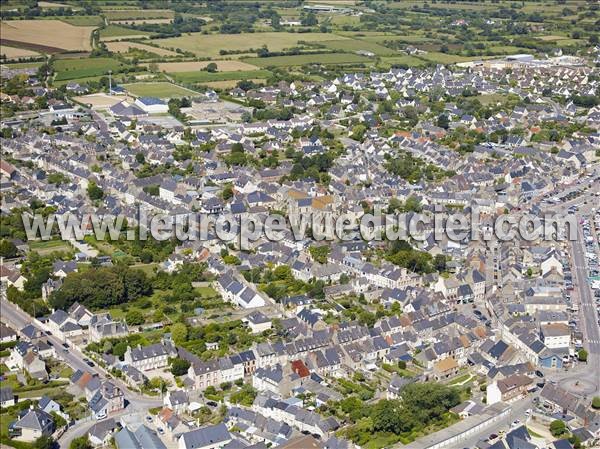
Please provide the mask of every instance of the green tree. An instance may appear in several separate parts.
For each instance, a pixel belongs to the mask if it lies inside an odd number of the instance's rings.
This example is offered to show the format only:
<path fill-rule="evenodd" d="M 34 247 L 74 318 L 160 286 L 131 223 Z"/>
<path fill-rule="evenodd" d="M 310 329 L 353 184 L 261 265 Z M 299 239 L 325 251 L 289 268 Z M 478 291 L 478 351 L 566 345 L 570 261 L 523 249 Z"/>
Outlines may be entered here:
<path fill-rule="evenodd" d="M 93 447 L 89 442 L 87 435 L 85 435 L 75 439 L 70 443 L 69 449 L 93 449 Z"/>
<path fill-rule="evenodd" d="M 94 181 L 90 181 L 88 185 L 87 190 L 88 195 L 91 200 L 100 200 L 104 197 L 104 193 L 103 191 Z"/>
<path fill-rule="evenodd" d="M 592 400 L 592 408 L 596 409 L 600 409 L 600 396 L 595 396 Z"/>
<path fill-rule="evenodd" d="M 170 329 L 171 333 L 171 337 L 175 343 L 175 344 L 180 345 L 186 341 L 188 337 L 188 330 L 187 326 L 183 323 L 174 323 Z"/>
<path fill-rule="evenodd" d="M 206 66 L 206 71 L 210 73 L 218 72 L 217 71 L 218 68 L 216 63 L 212 62 Z"/>
<path fill-rule="evenodd" d="M 32 449 L 56 449 L 57 445 L 53 438 L 49 436 L 43 436 L 39 438 L 33 443 Z"/>
<path fill-rule="evenodd" d="M 565 423 L 561 420 L 556 420 L 552 421 L 549 427 L 551 434 L 555 437 L 559 437 L 565 434 L 567 431 Z"/>
<path fill-rule="evenodd" d="M 2 239 L 0 242 L 0 255 L 1 257 L 10 258 L 17 257 L 15 256 L 19 253 L 18 252 L 17 248 L 14 243 L 6 239 Z"/>
<path fill-rule="evenodd" d="M 145 320 L 144 316 L 141 311 L 135 309 L 128 312 L 125 317 L 126 323 L 130 326 L 135 326 L 139 325 L 144 324 Z"/>
<path fill-rule="evenodd" d="M 578 357 L 579 361 L 583 362 L 587 362 L 588 357 L 588 353 L 584 348 L 580 349 L 578 353 Z"/>
<path fill-rule="evenodd" d="M 171 366 L 171 373 L 175 376 L 181 376 L 187 374 L 188 370 L 190 366 L 190 362 L 186 360 L 179 357 L 172 359 Z"/>

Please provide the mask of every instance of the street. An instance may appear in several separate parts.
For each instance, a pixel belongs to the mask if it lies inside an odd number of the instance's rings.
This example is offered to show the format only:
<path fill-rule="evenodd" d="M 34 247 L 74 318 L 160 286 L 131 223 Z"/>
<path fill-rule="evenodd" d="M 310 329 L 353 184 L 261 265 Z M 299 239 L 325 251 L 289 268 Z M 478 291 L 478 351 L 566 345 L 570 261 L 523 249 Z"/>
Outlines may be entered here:
<path fill-rule="evenodd" d="M 151 408 L 161 406 L 163 401 L 159 398 L 146 396 L 131 390 L 126 384 L 120 380 L 110 376 L 111 382 L 120 388 L 124 393 L 127 404 L 126 408 L 110 416 L 115 418 L 126 414 L 137 412 L 145 412 Z M 77 349 L 70 347 L 68 351 L 62 351 L 62 345 L 63 341 L 48 333 L 47 338 L 56 349 L 57 356 L 65 361 L 74 371 L 78 369 L 105 377 L 109 377 L 107 372 L 97 365 L 93 367 L 88 366 L 84 361 L 85 355 Z M 32 323 L 32 317 L 19 309 L 13 304 L 6 300 L 4 291 L 2 293 L 2 298 L 0 302 L 0 317 L 15 328 L 20 329 Z M 61 448 L 68 448 L 72 440 L 87 433 L 87 431 L 96 421 L 93 420 L 75 425 L 62 435 L 59 442 Z M 49 330 L 42 327 L 42 330 Z"/>

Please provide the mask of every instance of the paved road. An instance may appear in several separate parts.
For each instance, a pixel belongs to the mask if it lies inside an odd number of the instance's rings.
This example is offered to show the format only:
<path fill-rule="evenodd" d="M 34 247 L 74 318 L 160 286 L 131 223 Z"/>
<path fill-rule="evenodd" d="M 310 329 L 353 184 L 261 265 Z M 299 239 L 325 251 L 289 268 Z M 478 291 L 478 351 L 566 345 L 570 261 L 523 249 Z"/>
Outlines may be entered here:
<path fill-rule="evenodd" d="M 158 398 L 145 396 L 129 389 L 125 383 L 118 379 L 112 378 L 111 381 L 123 391 L 128 404 L 126 409 L 112 416 L 121 416 L 128 413 L 139 412 L 146 412 L 148 409 L 162 405 L 162 400 Z M 48 335 L 47 339 L 56 349 L 58 357 L 62 358 L 71 368 L 75 370 L 79 369 L 93 373 L 103 377 L 107 377 L 106 371 L 97 365 L 93 367 L 88 366 L 83 360 L 85 356 L 82 352 L 74 348 L 70 348 L 67 352 L 63 351 L 62 345 L 63 341 L 52 335 Z M 32 317 L 27 314 L 5 299 L 5 295 L 3 291 L 0 303 L 0 315 L 4 321 L 8 322 L 18 330 L 32 323 Z M 95 422 L 85 422 L 74 426 L 65 433 L 59 440 L 61 447 L 67 448 L 73 439 L 85 434 Z"/>
<path fill-rule="evenodd" d="M 594 383 L 596 387 L 595 392 L 600 391 L 600 347 L 600 327 L 598 324 L 598 318 L 596 306 L 588 280 L 585 253 L 585 245 L 583 241 L 583 231 L 579 226 L 578 235 L 578 240 L 572 243 L 572 253 L 574 264 L 573 271 L 577 286 L 580 303 L 581 330 L 584 336 L 583 344 L 588 352 L 588 357 L 587 368 L 581 376 L 587 375 L 585 379 Z"/>

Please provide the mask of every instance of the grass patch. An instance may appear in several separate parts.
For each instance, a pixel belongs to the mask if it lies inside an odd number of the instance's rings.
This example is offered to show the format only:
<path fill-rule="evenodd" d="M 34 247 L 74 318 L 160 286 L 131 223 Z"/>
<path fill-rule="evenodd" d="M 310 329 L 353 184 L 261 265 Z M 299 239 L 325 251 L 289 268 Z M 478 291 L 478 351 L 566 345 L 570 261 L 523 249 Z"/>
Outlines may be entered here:
<path fill-rule="evenodd" d="M 101 57 L 97 58 L 75 59 L 64 59 L 58 60 L 53 64 L 57 73 L 55 80 L 59 81 L 75 79 L 88 77 L 108 75 L 109 70 L 117 72 L 130 66 L 114 58 L 106 57 Z"/>
<path fill-rule="evenodd" d="M 136 36 L 148 36 L 150 33 L 143 31 L 124 27 L 116 25 L 111 24 L 100 30 L 99 34 L 101 39 L 111 38 L 115 37 Z"/>
<path fill-rule="evenodd" d="M 74 26 L 100 26 L 103 22 L 101 17 L 92 15 L 93 16 L 78 16 L 58 17 L 58 19 L 64 22 Z"/>
<path fill-rule="evenodd" d="M 39 255 L 44 256 L 56 252 L 69 252 L 73 251 L 73 248 L 69 242 L 60 240 L 51 240 L 47 241 L 33 241 L 29 242 L 29 246 L 31 251 L 36 251 Z"/>
<path fill-rule="evenodd" d="M 382 65 L 389 68 L 394 65 L 404 65 L 412 67 L 418 67 L 427 65 L 427 62 L 421 59 L 414 56 L 407 55 L 401 56 L 387 57 L 381 58 Z"/>
<path fill-rule="evenodd" d="M 249 71 L 216 72 L 214 73 L 198 71 L 199 72 L 180 72 L 171 74 L 172 77 L 178 81 L 186 83 L 197 83 L 217 81 L 240 80 L 256 78 L 266 78 L 270 76 L 270 72 L 266 70 L 253 70 Z"/>
<path fill-rule="evenodd" d="M 368 51 L 380 56 L 385 56 L 396 55 L 397 51 L 383 46 L 377 43 L 359 39 L 345 39 L 341 40 L 333 40 L 313 42 L 312 43 L 323 45 L 328 48 L 333 50 L 347 52 Z"/>
<path fill-rule="evenodd" d="M 312 41 L 319 42 L 331 40 L 332 35 L 327 33 L 298 33 L 276 32 L 266 32 L 262 33 L 212 34 L 191 33 L 178 37 L 153 40 L 153 42 L 167 49 L 177 48 L 194 53 L 198 56 L 216 58 L 221 57 L 220 50 L 231 51 L 239 51 L 253 53 L 252 49 L 259 49 L 265 44 L 270 51 L 281 51 L 287 48 L 299 46 L 301 41 L 308 42 Z"/>
<path fill-rule="evenodd" d="M 126 84 L 122 86 L 132 94 L 138 96 L 146 96 L 163 98 L 198 96 L 198 93 L 189 89 L 181 87 L 171 83 L 165 82 L 150 82 L 148 83 L 144 83 Z"/>
<path fill-rule="evenodd" d="M 174 12 L 166 9 L 118 9 L 103 10 L 104 15 L 110 20 L 126 20 L 130 19 L 132 20 L 155 19 L 165 19 L 163 18 L 172 19 L 174 16 Z"/>
<path fill-rule="evenodd" d="M 368 63 L 374 61 L 367 57 L 356 54 L 344 53 L 316 53 L 314 54 L 307 54 L 287 56 L 281 56 L 262 58 L 248 58 L 243 61 L 261 67 L 267 67 L 298 66 L 306 64 L 340 64 L 363 63 Z"/>

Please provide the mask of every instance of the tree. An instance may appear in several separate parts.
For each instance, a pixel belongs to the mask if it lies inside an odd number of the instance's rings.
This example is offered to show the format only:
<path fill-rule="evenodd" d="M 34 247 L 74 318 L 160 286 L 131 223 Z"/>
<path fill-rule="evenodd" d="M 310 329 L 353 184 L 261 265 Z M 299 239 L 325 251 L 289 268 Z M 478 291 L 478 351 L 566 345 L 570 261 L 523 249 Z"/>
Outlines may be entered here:
<path fill-rule="evenodd" d="M 188 330 L 186 325 L 182 323 L 176 323 L 171 326 L 171 337 L 175 343 L 175 344 L 179 345 L 187 341 L 188 335 Z"/>
<path fill-rule="evenodd" d="M 217 72 L 218 67 L 216 63 L 212 62 L 208 64 L 205 69 L 206 69 L 207 72 L 212 73 Z"/>
<path fill-rule="evenodd" d="M 118 305 L 152 293 L 152 285 L 143 271 L 129 268 L 125 266 L 118 265 L 110 267 L 90 268 L 83 272 L 77 272 L 71 273 L 64 279 L 63 286 L 52 294 L 49 301 L 53 307 L 64 310 L 68 309 L 73 303 L 78 302 L 92 309 L 99 309 Z"/>
<path fill-rule="evenodd" d="M 549 427 L 551 434 L 555 437 L 559 437 L 565 434 L 567 431 L 565 423 L 561 420 L 556 420 L 552 421 Z"/>
<path fill-rule="evenodd" d="M 351 138 L 358 141 L 362 141 L 366 132 L 367 128 L 366 129 L 365 125 L 359 124 L 360 125 L 355 125 L 352 129 L 352 131 Z"/>
<path fill-rule="evenodd" d="M 144 315 L 138 310 L 135 310 L 135 309 L 128 312 L 125 317 L 126 323 L 130 326 L 135 326 L 139 325 L 144 324 L 145 320 Z"/>
<path fill-rule="evenodd" d="M 223 189 L 222 196 L 224 201 L 225 200 L 226 201 L 232 198 L 234 194 L 232 185 L 231 184 L 227 184 Z"/>
<path fill-rule="evenodd" d="M 592 408 L 596 409 L 600 409 L 600 396 L 595 396 L 592 401 Z"/>
<path fill-rule="evenodd" d="M 119 358 L 119 359 L 123 360 L 124 355 L 127 350 L 128 345 L 127 342 L 121 341 L 113 346 L 112 353 L 112 355 Z"/>
<path fill-rule="evenodd" d="M 8 240 L 4 239 L 0 241 L 0 256 L 3 257 L 7 258 L 11 258 L 15 257 L 18 253 L 17 247 L 16 247 L 14 243 Z"/>
<path fill-rule="evenodd" d="M 89 442 L 87 435 L 85 435 L 75 439 L 70 443 L 69 449 L 93 449 L 93 447 Z"/>
<path fill-rule="evenodd" d="M 135 157 L 136 161 L 140 164 L 144 164 L 145 162 L 145 157 L 143 153 L 139 152 L 135 154 Z"/>
<path fill-rule="evenodd" d="M 449 118 L 447 114 L 442 114 L 438 117 L 437 122 L 437 126 L 442 128 L 444 129 L 448 129 L 449 127 Z"/>
<path fill-rule="evenodd" d="M 49 436 L 43 436 L 39 438 L 33 443 L 33 449 L 56 449 L 57 445 L 53 438 Z"/>
<path fill-rule="evenodd" d="M 171 366 L 171 373 L 175 376 L 181 376 L 187 374 L 188 370 L 190 366 L 190 362 L 186 360 L 179 357 L 172 359 Z"/>
<path fill-rule="evenodd" d="M 91 200 L 100 200 L 104 197 L 104 193 L 102 189 L 93 181 L 91 181 L 88 185 L 87 191 L 88 195 Z"/>
<path fill-rule="evenodd" d="M 587 362 L 588 357 L 588 353 L 584 348 L 580 349 L 578 353 L 578 357 L 579 361 L 583 362 Z"/>

